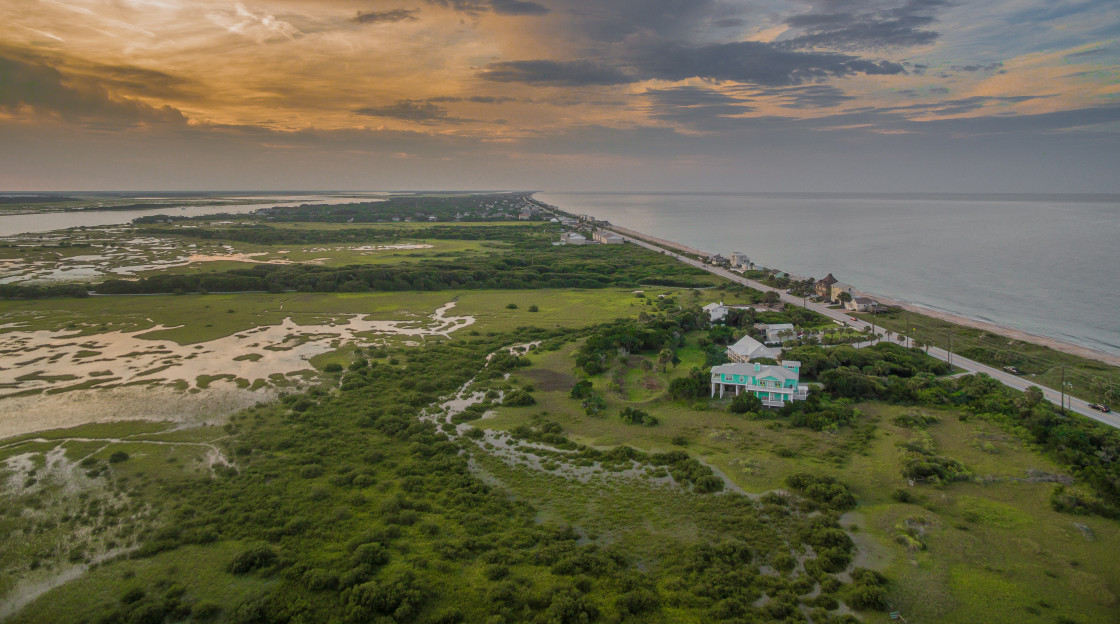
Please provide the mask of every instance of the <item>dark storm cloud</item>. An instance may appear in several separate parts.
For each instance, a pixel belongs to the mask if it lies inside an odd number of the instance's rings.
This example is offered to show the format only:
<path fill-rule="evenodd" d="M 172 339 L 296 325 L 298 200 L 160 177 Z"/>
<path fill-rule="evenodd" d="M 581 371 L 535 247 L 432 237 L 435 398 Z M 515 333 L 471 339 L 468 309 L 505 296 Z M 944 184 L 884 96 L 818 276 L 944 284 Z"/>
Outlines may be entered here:
<path fill-rule="evenodd" d="M 518 101 L 517 98 L 502 96 L 469 96 L 465 97 L 455 96 L 439 96 L 429 98 L 425 101 L 431 102 L 450 103 L 458 102 L 481 103 L 503 103 L 507 102 Z"/>
<path fill-rule="evenodd" d="M 71 121 L 103 124 L 106 128 L 149 123 L 165 123 L 180 124 L 186 121 L 181 112 L 169 106 L 157 108 L 135 100 L 114 96 L 108 88 L 115 82 L 130 82 L 141 76 L 171 78 L 165 74 L 127 67 L 102 67 L 104 73 L 115 74 L 115 79 L 99 80 L 93 77 L 65 73 L 41 58 L 22 58 L 18 55 L 0 54 L 0 109 L 23 114 L 29 110 L 34 115 L 59 117 Z"/>
<path fill-rule="evenodd" d="M 700 87 L 683 86 L 674 88 L 646 90 L 642 95 L 649 99 L 647 110 L 652 118 L 665 122 L 682 125 L 691 128 L 707 130 L 718 130 L 724 127 L 733 127 L 736 122 L 726 120 L 755 110 L 746 99 L 737 98 L 721 92 Z"/>
<path fill-rule="evenodd" d="M 416 10 L 397 9 L 388 11 L 358 11 L 356 15 L 350 21 L 361 24 L 394 23 L 404 21 L 417 21 L 415 16 Z"/>
<path fill-rule="evenodd" d="M 715 20 L 733 20 L 742 16 L 747 9 L 714 0 L 549 0 L 547 4 L 553 9 L 555 14 L 569 18 L 565 26 L 577 41 L 581 38 L 600 43 L 620 42 L 635 34 L 671 39 L 692 39 L 704 35 Z"/>
<path fill-rule="evenodd" d="M 882 7 L 856 2 L 837 2 L 825 0 L 817 10 L 787 18 L 785 23 L 791 27 L 803 30 L 804 34 L 781 41 L 783 45 L 794 48 L 853 50 L 924 45 L 931 43 L 939 37 L 939 33 L 925 28 L 936 22 L 936 12 L 950 4 L 944 0 L 909 0 L 900 6 Z"/>
<path fill-rule="evenodd" d="M 422 123 L 441 122 L 459 122 L 464 120 L 450 117 L 446 108 L 427 102 L 408 100 L 399 100 L 395 103 L 390 105 L 365 107 L 352 111 L 359 115 L 395 119 Z"/>
<path fill-rule="evenodd" d="M 491 3 L 494 11 L 499 14 L 510 15 L 542 15 L 550 13 L 550 9 L 535 2 L 518 0 L 492 0 Z"/>
<path fill-rule="evenodd" d="M 786 50 L 774 44 L 750 41 L 692 47 L 679 44 L 654 45 L 637 50 L 634 61 L 643 77 L 671 80 L 681 80 L 696 77 L 720 81 L 729 81 L 770 86 L 789 86 L 831 77 L 838 77 L 856 74 L 898 74 L 906 72 L 900 64 L 887 61 L 868 61 L 851 55 Z"/>
<path fill-rule="evenodd" d="M 1107 53 L 1113 51 L 1106 47 L 1092 49 L 1069 54 L 1066 58 L 1073 58 L 1094 56 Z"/>
<path fill-rule="evenodd" d="M 975 72 L 992 72 L 1001 69 L 1003 66 L 1002 62 L 996 62 L 984 65 L 973 64 L 960 66 L 953 66 L 950 68 L 956 71 Z"/>
<path fill-rule="evenodd" d="M 627 75 L 617 68 L 590 61 L 525 60 L 490 63 L 480 75 L 484 79 L 499 82 L 516 82 L 534 85 L 568 86 L 595 86 L 624 84 L 637 81 L 634 77 Z"/>
<path fill-rule="evenodd" d="M 432 4 L 449 8 L 472 15 L 476 15 L 491 11 L 495 13 L 505 15 L 538 16 L 550 13 L 550 9 L 536 2 L 520 0 L 491 0 L 487 2 L 480 0 L 427 0 Z"/>
<path fill-rule="evenodd" d="M 764 96 L 777 99 L 784 107 L 796 109 L 810 109 L 834 107 L 857 98 L 846 94 L 840 89 L 830 85 L 808 85 L 794 87 L 772 88 L 756 92 L 756 96 Z"/>

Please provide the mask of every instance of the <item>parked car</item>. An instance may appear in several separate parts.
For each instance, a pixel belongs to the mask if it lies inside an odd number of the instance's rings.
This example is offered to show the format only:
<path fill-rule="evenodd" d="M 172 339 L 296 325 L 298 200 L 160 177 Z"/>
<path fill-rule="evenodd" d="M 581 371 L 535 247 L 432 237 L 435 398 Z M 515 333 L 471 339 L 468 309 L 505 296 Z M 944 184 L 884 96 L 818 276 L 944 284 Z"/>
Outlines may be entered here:
<path fill-rule="evenodd" d="M 1006 372 L 1017 375 L 1021 375 L 1023 374 L 1021 370 L 1014 366 L 1006 366 L 1002 368 Z"/>
<path fill-rule="evenodd" d="M 1092 403 L 1088 405 L 1090 408 L 1103 413 L 1110 413 L 1111 409 L 1106 405 L 1096 403 Z"/>

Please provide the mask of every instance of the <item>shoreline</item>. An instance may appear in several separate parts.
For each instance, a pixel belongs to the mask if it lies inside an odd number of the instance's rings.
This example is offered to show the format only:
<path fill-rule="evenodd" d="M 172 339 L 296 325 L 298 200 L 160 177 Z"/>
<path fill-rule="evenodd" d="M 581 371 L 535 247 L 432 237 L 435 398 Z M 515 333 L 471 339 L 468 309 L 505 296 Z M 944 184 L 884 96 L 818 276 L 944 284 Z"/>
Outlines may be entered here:
<path fill-rule="evenodd" d="M 1120 366 L 1120 356 L 1114 355 L 1054 338 L 1030 333 L 1013 327 L 1001 325 L 894 299 L 890 297 L 856 290 L 856 294 L 873 298 L 887 305 L 896 306 L 902 309 L 950 323 L 999 335 L 1012 339 L 1034 344 L 1072 355 L 1098 361 L 1113 366 Z M 621 234 L 648 241 L 657 245 L 677 250 L 692 255 L 709 256 L 709 253 L 678 243 L 612 224 L 609 228 Z"/>

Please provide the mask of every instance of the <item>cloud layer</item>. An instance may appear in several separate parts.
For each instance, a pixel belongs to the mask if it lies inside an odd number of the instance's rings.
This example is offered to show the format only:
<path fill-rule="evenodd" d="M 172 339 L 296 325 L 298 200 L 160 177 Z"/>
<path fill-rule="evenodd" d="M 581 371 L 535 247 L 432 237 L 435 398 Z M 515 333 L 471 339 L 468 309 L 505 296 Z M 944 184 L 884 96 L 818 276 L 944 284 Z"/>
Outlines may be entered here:
<path fill-rule="evenodd" d="M 514 174 L 546 183 L 550 174 L 564 180 L 639 177 L 651 167 L 682 167 L 700 178 L 733 162 L 758 162 L 759 154 L 803 150 L 840 154 L 858 144 L 868 159 L 923 158 L 923 144 L 949 152 L 957 141 L 962 162 L 977 158 L 974 140 L 1006 146 L 1008 161 L 1023 162 L 1023 145 L 1038 145 L 1037 152 L 1072 154 L 1058 163 L 1024 165 L 1022 180 L 1038 181 L 1056 166 L 1084 186 L 1083 172 L 1102 166 L 1087 155 L 1119 154 L 1120 6 L 1106 0 L 1085 0 L 1059 7 L 1045 0 L 993 0 L 983 6 L 946 0 L 422 0 L 411 1 L 205 0 L 190 3 L 83 0 L 82 4 L 8 2 L 0 53 L 0 186 L 34 185 L 36 165 L 44 171 L 72 156 L 65 150 L 48 154 L 32 137 L 65 136 L 76 144 L 101 145 L 101 156 L 82 165 L 126 170 L 140 144 L 162 144 L 164 156 L 194 154 L 195 169 L 223 149 L 267 160 L 278 149 L 293 163 L 287 174 L 327 180 L 350 154 L 368 154 L 389 171 L 398 161 L 457 171 L 506 157 L 517 167 L 485 170 L 481 186 L 520 186 Z M 814 178 L 794 174 L 763 177 L 786 185 L 809 184 Z M 171 187 L 180 168 L 170 165 L 157 178 Z M 1120 187 L 1112 176 L 1088 182 L 1099 187 Z M 902 178 L 876 178 L 877 185 L 897 185 Z"/>

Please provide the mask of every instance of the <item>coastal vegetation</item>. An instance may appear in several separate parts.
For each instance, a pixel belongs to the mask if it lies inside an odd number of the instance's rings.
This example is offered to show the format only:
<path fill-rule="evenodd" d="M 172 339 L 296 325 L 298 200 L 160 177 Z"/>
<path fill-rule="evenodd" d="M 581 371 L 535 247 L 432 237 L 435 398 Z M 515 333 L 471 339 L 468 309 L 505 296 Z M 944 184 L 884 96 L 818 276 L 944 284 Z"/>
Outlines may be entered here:
<path fill-rule="evenodd" d="M 85 384 L 115 376 L 67 377 L 62 368 L 109 357 L 109 336 L 152 343 L 125 359 L 153 358 L 152 385 L 197 401 L 220 392 L 260 393 L 246 406 L 179 422 L 119 421 L 23 432 L 0 441 L 0 616 L 15 622 L 765 622 L 886 622 L 893 609 L 912 621 L 1113 622 L 1120 611 L 1120 574 L 1112 559 L 1120 543 L 1120 435 L 1096 422 L 1060 414 L 1034 392 L 1016 393 L 983 376 L 961 376 L 915 347 L 790 344 L 781 357 L 800 361 L 809 399 L 771 410 L 749 395 L 712 397 L 708 368 L 723 361 L 724 345 L 759 322 L 786 322 L 812 328 L 821 320 L 795 307 L 765 306 L 758 295 L 631 245 L 553 246 L 554 225 L 483 221 L 439 226 L 481 232 L 482 238 L 435 237 L 428 223 L 358 226 L 333 221 L 348 212 L 326 211 L 327 223 L 250 220 L 250 227 L 288 245 L 359 245 L 347 232 L 392 230 L 392 242 L 468 240 L 452 259 L 426 256 L 312 265 L 297 263 L 215 271 L 214 276 L 279 282 L 276 291 L 0 301 L 11 356 L 30 374 L 20 383 L 55 384 L 82 406 L 101 394 Z M 142 292 L 210 277 L 190 267 L 172 267 L 131 282 Z M 180 379 L 175 367 L 197 362 L 224 340 L 244 346 L 196 378 Z M 761 305 L 713 328 L 700 306 L 717 298 Z M 290 374 L 268 375 L 280 357 L 313 343 L 317 349 Z M 177 233 L 148 233 L 160 240 L 206 240 Z M 201 228 L 225 232 L 241 228 L 196 221 Z M 376 203 L 359 209 L 377 220 Z"/>
<path fill-rule="evenodd" d="M 997 368 L 1012 366 L 1021 371 L 1024 378 L 1052 388 L 1061 388 L 1064 381 L 1068 393 L 1087 401 L 1120 404 L 1120 367 L 1112 366 L 1096 360 L 1056 350 L 1046 346 L 1009 338 L 992 332 L 963 326 L 913 312 L 895 310 L 885 314 L 861 315 L 897 336 L 907 336 L 916 345 L 951 349 L 954 353 Z"/>

